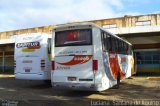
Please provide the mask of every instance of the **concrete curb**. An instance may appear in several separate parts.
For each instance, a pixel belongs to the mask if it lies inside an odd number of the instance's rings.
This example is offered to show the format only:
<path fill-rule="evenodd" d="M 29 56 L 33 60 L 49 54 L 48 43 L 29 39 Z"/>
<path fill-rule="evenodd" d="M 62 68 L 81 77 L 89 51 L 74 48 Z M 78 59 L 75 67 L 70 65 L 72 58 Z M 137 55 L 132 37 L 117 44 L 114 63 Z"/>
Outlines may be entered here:
<path fill-rule="evenodd" d="M 12 75 L 0 74 L 0 78 L 6 78 L 11 77 L 15 77 L 15 75 Z"/>
<path fill-rule="evenodd" d="M 158 77 L 148 77 L 145 79 L 152 80 L 156 80 L 160 81 L 160 76 Z"/>

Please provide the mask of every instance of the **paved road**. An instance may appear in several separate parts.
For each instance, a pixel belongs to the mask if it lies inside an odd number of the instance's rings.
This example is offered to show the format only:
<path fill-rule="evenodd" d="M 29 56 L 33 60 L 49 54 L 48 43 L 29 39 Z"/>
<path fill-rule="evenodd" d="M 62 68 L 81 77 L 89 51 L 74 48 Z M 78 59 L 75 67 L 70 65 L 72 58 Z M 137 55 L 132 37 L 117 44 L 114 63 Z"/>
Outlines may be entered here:
<path fill-rule="evenodd" d="M 81 106 L 95 105 L 99 104 L 104 105 L 102 104 L 108 105 L 113 104 L 111 105 L 115 105 L 118 103 L 124 102 L 126 101 L 130 103 L 130 102 L 137 101 L 142 103 L 140 104 L 146 105 L 148 105 L 143 103 L 149 103 L 146 101 L 155 101 L 156 104 L 160 105 L 160 80 L 152 79 L 145 77 L 134 77 L 131 79 L 125 79 L 121 84 L 119 89 L 116 89 L 112 88 L 102 92 L 96 92 L 68 91 L 56 89 L 54 89 L 49 85 L 51 84 L 46 84 L 42 81 L 32 81 L 18 80 L 14 79 L 14 76 L 6 76 L 0 75 L 0 99 L 2 103 L 0 103 L 0 105 L 9 102 L 14 102 L 18 104 L 18 106 L 22 106 L 20 105 L 26 106 L 30 105 L 31 106 L 40 106 L 38 105 L 45 106 L 51 106 L 55 105 L 60 106 L 72 105 Z M 11 101 L 6 101 L 6 100 L 10 100 Z"/>

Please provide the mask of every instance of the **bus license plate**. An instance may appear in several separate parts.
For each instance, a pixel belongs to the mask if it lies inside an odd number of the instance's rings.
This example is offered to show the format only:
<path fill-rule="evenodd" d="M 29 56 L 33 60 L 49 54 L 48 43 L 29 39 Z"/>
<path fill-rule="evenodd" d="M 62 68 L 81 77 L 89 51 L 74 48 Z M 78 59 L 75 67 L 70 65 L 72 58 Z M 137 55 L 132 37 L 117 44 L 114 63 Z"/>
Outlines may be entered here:
<path fill-rule="evenodd" d="M 68 77 L 68 81 L 76 81 L 76 77 Z"/>
<path fill-rule="evenodd" d="M 30 69 L 25 69 L 25 72 L 30 72 Z"/>

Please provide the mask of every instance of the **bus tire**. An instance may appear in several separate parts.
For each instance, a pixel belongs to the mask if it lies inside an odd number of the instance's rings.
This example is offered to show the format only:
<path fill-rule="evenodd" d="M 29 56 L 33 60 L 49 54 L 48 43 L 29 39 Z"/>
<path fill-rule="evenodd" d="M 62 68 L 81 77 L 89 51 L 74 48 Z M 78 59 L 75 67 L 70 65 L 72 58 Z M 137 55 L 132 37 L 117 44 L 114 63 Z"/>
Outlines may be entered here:
<path fill-rule="evenodd" d="M 44 83 L 47 84 L 51 84 L 51 80 L 44 80 Z"/>

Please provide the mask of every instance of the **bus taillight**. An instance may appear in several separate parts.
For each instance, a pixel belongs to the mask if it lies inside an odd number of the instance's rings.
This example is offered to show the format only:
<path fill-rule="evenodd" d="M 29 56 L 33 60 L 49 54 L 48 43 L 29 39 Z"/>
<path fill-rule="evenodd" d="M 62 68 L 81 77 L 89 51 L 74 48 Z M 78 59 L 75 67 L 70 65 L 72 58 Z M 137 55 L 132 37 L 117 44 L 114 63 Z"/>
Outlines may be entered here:
<path fill-rule="evenodd" d="M 98 69 L 98 60 L 93 60 L 93 66 L 92 64 L 93 68 L 93 71 L 97 71 Z"/>
<path fill-rule="evenodd" d="M 55 70 L 55 63 L 56 62 L 52 61 L 52 70 Z"/>
<path fill-rule="evenodd" d="M 14 68 L 16 68 L 16 61 L 14 61 Z"/>
<path fill-rule="evenodd" d="M 41 69 L 44 70 L 45 68 L 45 60 L 41 60 Z"/>

